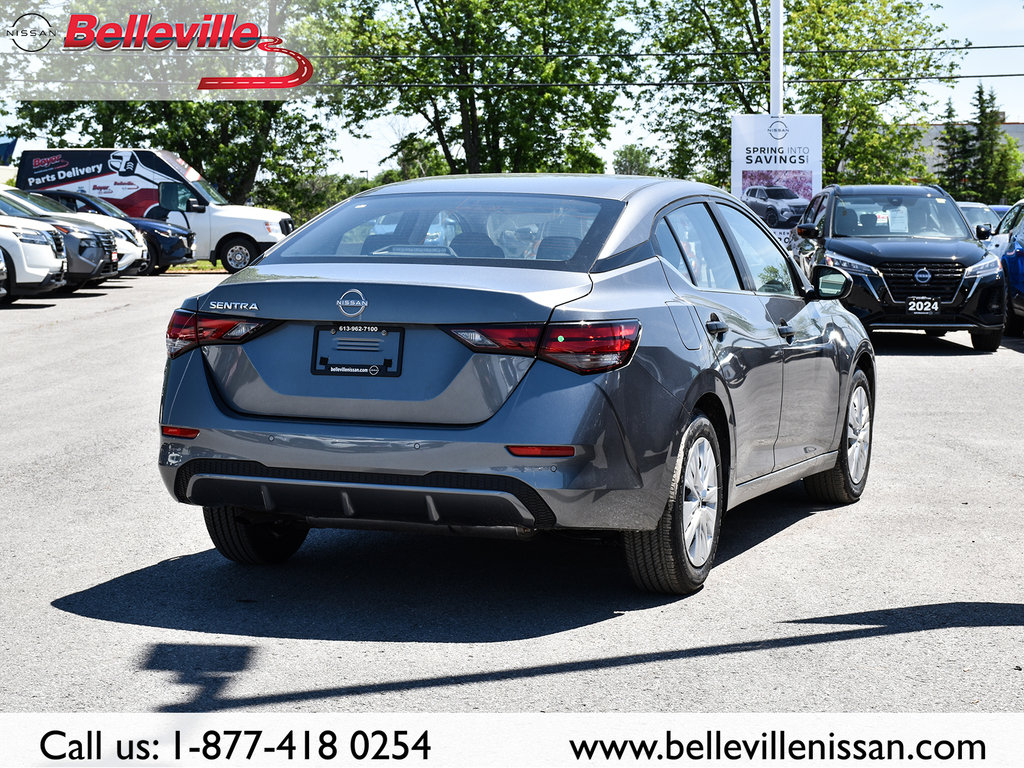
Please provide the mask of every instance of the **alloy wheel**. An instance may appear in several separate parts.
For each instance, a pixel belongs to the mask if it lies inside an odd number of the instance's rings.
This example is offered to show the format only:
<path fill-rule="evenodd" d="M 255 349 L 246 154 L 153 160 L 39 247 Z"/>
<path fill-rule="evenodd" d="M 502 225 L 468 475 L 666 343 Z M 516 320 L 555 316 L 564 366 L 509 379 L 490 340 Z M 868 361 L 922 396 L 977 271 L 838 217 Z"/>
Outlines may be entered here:
<path fill-rule="evenodd" d="M 685 470 L 682 509 L 683 542 L 689 559 L 692 565 L 699 568 L 705 564 L 711 555 L 715 534 L 718 510 L 718 467 L 713 448 L 707 438 L 701 436 L 690 448 Z"/>

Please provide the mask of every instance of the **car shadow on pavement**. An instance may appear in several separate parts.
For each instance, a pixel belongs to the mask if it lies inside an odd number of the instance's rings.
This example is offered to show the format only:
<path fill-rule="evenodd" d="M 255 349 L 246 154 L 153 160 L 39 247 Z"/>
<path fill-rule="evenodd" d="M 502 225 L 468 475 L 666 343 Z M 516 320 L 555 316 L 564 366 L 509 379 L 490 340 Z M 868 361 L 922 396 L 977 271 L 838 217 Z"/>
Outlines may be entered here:
<path fill-rule="evenodd" d="M 29 302 L 21 300 L 2 306 L 2 311 L 19 310 L 48 309 L 57 305 L 53 303 L 47 303 Z"/>
<path fill-rule="evenodd" d="M 544 664 L 403 679 L 356 682 L 309 690 L 283 691 L 231 697 L 222 695 L 233 674 L 241 674 L 253 664 L 253 646 L 153 643 L 144 669 L 176 673 L 175 683 L 191 687 L 189 700 L 161 707 L 159 711 L 211 711 L 283 705 L 507 681 L 538 679 L 545 677 L 774 650 L 805 647 L 829 643 L 958 628 L 1024 627 L 1024 603 L 951 602 L 901 607 L 783 621 L 791 633 L 780 627 L 778 636 L 739 642 L 573 660 Z M 795 626 L 812 627 L 839 625 L 843 628 L 792 635 Z"/>
<path fill-rule="evenodd" d="M 982 356 L 986 354 L 974 350 L 971 344 L 969 335 L 961 333 L 953 337 L 956 341 L 946 337 L 931 337 L 919 332 L 881 332 L 872 335 L 872 341 L 876 354 L 882 356 L 932 356 L 945 355 Z"/>
<path fill-rule="evenodd" d="M 1003 347 L 1010 349 L 1019 353 L 1024 353 L 1024 338 L 1004 336 L 1002 342 Z"/>
<path fill-rule="evenodd" d="M 214 550 L 169 559 L 53 601 L 54 607 L 81 616 L 108 621 L 219 634 L 307 639 L 414 642 L 497 642 L 538 637 L 610 620 L 625 612 L 661 606 L 682 598 L 645 594 L 632 586 L 617 535 L 586 540 L 548 534 L 527 542 L 403 534 L 313 530 L 302 549 L 285 566 L 247 567 L 229 562 Z M 810 503 L 797 483 L 730 512 L 724 524 L 718 562 L 737 556 L 811 514 Z"/>

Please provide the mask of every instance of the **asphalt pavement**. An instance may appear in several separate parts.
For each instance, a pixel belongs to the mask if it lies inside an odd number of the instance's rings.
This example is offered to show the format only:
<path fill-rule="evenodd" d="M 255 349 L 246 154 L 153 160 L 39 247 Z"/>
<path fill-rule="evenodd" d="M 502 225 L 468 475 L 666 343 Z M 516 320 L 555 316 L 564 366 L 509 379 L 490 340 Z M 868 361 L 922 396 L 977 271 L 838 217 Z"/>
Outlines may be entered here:
<path fill-rule="evenodd" d="M 254 570 L 227 562 L 211 548 L 199 508 L 179 504 L 166 493 L 155 468 L 166 321 L 183 298 L 210 289 L 223 275 L 173 274 L 123 279 L 67 297 L 23 299 L 0 311 L 0 653 L 0 711 L 134 712 L 240 710 L 325 711 L 829 711 L 1021 711 L 1024 707 L 1024 459 L 1024 340 L 1008 339 L 996 354 L 975 353 L 965 332 L 934 340 L 919 333 L 879 335 L 875 443 L 867 489 L 860 503 L 847 507 L 814 506 L 797 483 L 732 511 L 725 520 L 717 564 L 704 590 L 686 599 L 644 595 L 631 586 L 621 553 L 610 542 L 547 538 L 526 543 L 378 533 L 317 531 L 286 566 Z"/>

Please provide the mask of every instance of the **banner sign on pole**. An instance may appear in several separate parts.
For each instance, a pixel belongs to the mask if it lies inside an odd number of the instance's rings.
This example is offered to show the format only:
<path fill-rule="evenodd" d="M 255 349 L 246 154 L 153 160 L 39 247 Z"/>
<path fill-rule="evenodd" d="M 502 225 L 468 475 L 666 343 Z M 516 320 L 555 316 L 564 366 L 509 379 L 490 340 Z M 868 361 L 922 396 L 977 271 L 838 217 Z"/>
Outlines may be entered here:
<path fill-rule="evenodd" d="M 789 245 L 790 229 L 794 226 L 810 200 L 822 187 L 822 135 L 820 115 L 776 115 L 733 115 L 732 122 L 732 158 L 731 191 L 755 211 L 775 233 L 785 247 Z"/>

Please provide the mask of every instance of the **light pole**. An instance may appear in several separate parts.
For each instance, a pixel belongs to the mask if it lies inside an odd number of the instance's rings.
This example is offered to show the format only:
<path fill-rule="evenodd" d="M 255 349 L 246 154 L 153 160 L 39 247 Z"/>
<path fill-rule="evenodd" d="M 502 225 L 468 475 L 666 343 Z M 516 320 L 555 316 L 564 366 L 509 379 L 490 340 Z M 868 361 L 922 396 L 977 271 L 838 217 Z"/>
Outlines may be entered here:
<path fill-rule="evenodd" d="M 770 19 L 770 116 L 781 116 L 783 112 L 783 0 L 771 0 Z"/>

